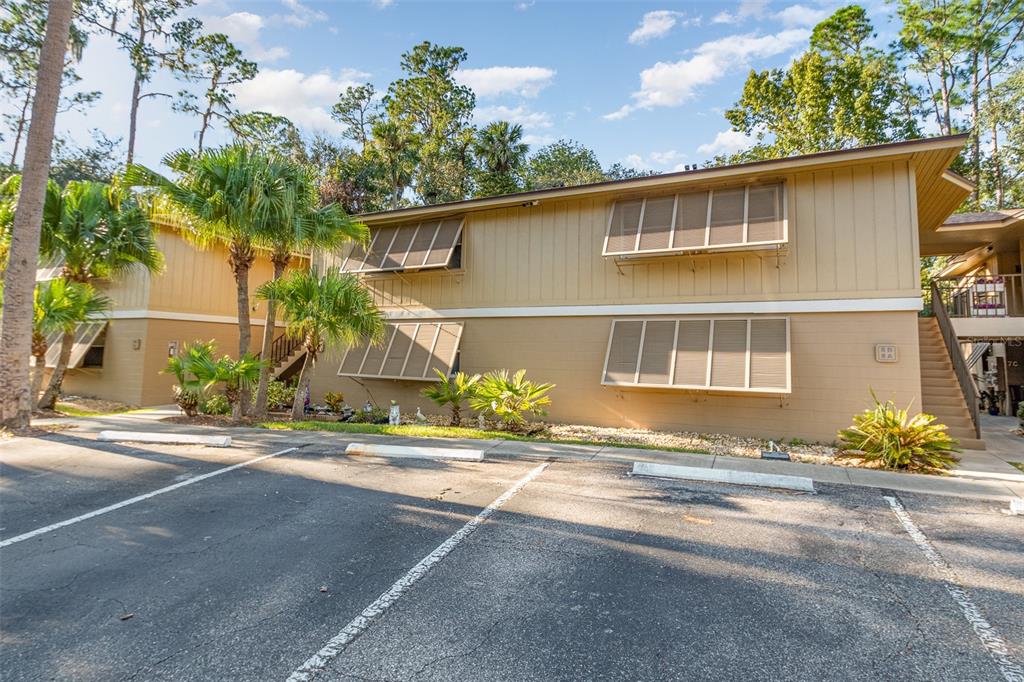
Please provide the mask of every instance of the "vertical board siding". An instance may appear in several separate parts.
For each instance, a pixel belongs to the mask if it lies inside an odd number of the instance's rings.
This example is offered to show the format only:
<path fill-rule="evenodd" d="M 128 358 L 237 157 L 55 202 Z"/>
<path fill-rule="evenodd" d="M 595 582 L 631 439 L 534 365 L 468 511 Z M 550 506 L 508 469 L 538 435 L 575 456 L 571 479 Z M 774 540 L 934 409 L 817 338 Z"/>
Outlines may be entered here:
<path fill-rule="evenodd" d="M 637 259 L 621 262 L 601 255 L 613 200 L 596 198 L 544 202 L 537 206 L 515 207 L 467 214 L 463 240 L 463 267 L 457 271 L 372 275 L 366 279 L 381 307 L 393 309 L 615 304 L 701 301 L 853 298 L 918 295 L 915 222 L 909 163 L 902 160 L 793 174 L 786 177 L 789 242 L 781 254 L 740 252 L 672 256 L 650 260 Z"/>

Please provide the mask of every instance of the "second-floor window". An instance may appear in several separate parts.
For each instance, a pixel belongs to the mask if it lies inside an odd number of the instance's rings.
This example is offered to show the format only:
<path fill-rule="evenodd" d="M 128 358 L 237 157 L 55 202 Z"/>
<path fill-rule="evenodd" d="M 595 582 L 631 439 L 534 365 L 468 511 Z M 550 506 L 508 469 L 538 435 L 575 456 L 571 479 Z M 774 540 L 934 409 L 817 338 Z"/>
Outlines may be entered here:
<path fill-rule="evenodd" d="M 603 252 L 605 256 L 628 255 L 662 255 L 680 252 L 733 248 L 737 249 L 785 243 L 788 237 L 785 210 L 785 185 L 779 182 L 768 184 L 756 184 L 653 197 L 619 200 L 613 206 Z"/>
<path fill-rule="evenodd" d="M 370 242 L 366 248 L 356 243 L 343 259 L 341 267 L 342 272 L 371 273 L 459 267 L 461 263 L 455 263 L 456 257 L 461 255 L 462 217 L 443 219 L 371 228 Z"/>

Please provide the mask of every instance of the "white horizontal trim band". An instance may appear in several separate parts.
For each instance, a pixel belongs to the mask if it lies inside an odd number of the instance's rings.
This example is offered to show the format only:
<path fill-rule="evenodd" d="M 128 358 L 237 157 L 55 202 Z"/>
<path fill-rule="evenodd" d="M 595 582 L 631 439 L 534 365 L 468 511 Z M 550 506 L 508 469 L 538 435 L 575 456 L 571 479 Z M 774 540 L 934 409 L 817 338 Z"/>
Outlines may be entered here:
<path fill-rule="evenodd" d="M 920 311 L 923 307 L 921 297 L 900 298 L 837 299 L 811 300 L 689 303 L 562 306 L 540 306 L 405 310 L 384 312 L 387 319 L 429 319 L 527 317 L 562 317 L 658 315 L 725 314 L 780 314 L 803 313 Z"/>
<path fill-rule="evenodd" d="M 203 322 L 233 324 L 238 324 L 238 316 L 227 316 L 148 310 L 114 310 L 107 316 L 111 319 L 152 319 L 197 322 Z M 250 325 L 263 326 L 265 322 L 265 318 L 250 318 Z M 280 321 L 275 321 L 275 327 L 285 327 L 284 323 Z"/>

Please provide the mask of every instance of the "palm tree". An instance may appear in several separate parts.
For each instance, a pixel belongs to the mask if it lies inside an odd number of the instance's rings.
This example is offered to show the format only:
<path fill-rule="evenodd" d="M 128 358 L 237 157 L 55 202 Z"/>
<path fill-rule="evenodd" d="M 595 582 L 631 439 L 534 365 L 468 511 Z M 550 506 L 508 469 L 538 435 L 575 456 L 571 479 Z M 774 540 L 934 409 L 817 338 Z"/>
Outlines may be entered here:
<path fill-rule="evenodd" d="M 217 242 L 226 243 L 229 253 L 228 262 L 235 277 L 239 331 L 238 358 L 248 353 L 251 341 L 249 274 L 259 248 L 269 246 L 269 234 L 273 226 L 290 223 L 297 184 L 291 180 L 297 172 L 295 165 L 275 153 L 237 143 L 196 154 L 185 149 L 164 157 L 163 163 L 179 175 L 179 180 L 173 181 L 143 166 L 131 165 L 126 173 L 126 181 L 133 185 L 152 187 L 159 192 L 168 211 L 156 220 L 182 227 L 185 234 L 203 249 Z M 248 392 L 243 391 L 243 412 Z"/>
<path fill-rule="evenodd" d="M 177 405 L 190 417 L 196 416 L 198 408 L 209 392 L 221 379 L 218 363 L 214 358 L 215 346 L 213 341 L 203 342 L 197 341 L 185 346 L 177 355 L 168 359 L 167 367 L 161 372 L 174 375 L 178 383 L 174 388 L 174 398 Z"/>
<path fill-rule="evenodd" d="M 31 381 L 31 393 L 33 401 L 39 396 L 45 365 L 45 357 L 48 350 L 47 334 L 57 331 L 62 332 L 60 353 L 54 372 L 55 376 L 58 372 L 62 375 L 51 382 L 46 392 L 39 401 L 39 407 L 53 409 L 59 391 L 52 388 L 61 384 L 72 352 L 75 330 L 79 324 L 95 319 L 111 309 L 111 300 L 100 294 L 89 284 L 57 279 L 38 285 L 36 290 L 31 345 L 35 363 Z"/>
<path fill-rule="evenodd" d="M 71 25 L 73 0 L 49 0 L 45 34 L 40 54 L 30 125 L 23 165 L 24 175 L 10 232 L 9 261 L 4 273 L 4 288 L 6 292 L 0 324 L 0 425 L 15 428 L 28 427 L 32 410 L 29 379 L 29 366 L 35 275 L 39 252 L 40 230 L 51 155 L 55 120 L 58 107 L 66 51 Z"/>
<path fill-rule="evenodd" d="M 233 421 L 239 421 L 242 416 L 242 392 L 256 384 L 260 377 L 263 369 L 267 367 L 269 363 L 250 354 L 247 354 L 236 360 L 226 356 L 217 362 L 215 376 L 216 380 L 225 384 L 225 396 L 231 406 Z"/>
<path fill-rule="evenodd" d="M 287 277 L 264 283 L 257 291 L 257 296 L 265 300 L 275 299 L 281 306 L 286 324 L 286 334 L 302 341 L 306 354 L 300 374 L 291 417 L 297 420 L 303 418 L 304 398 L 310 383 L 310 372 L 324 345 L 354 345 L 365 340 L 378 344 L 383 338 L 385 329 L 382 315 L 373 302 L 372 296 L 356 276 L 330 271 L 321 277 L 316 272 L 296 271 Z"/>
<path fill-rule="evenodd" d="M 373 139 L 368 151 L 371 158 L 378 162 L 383 170 L 388 196 L 388 207 L 394 209 L 399 207 L 403 193 L 412 181 L 420 156 L 420 140 L 418 136 L 399 123 L 382 119 L 372 127 Z"/>
<path fill-rule="evenodd" d="M 441 407 L 449 404 L 451 411 L 451 426 L 461 426 L 461 404 L 475 395 L 476 385 L 481 379 L 481 375 L 475 374 L 471 376 L 461 372 L 456 373 L 452 378 L 434 368 L 440 379 L 438 383 L 423 389 L 420 394 L 431 400 Z"/>
<path fill-rule="evenodd" d="M 504 121 L 496 121 L 489 124 L 478 132 L 472 146 L 473 151 L 479 171 L 477 179 L 477 195 L 484 196 L 514 192 L 520 189 L 519 178 L 530 146 L 522 142 L 523 132 L 522 126 Z"/>
<path fill-rule="evenodd" d="M 304 168 L 294 166 L 295 172 L 290 181 L 294 188 L 288 195 L 288 205 L 284 207 L 284 219 L 280 222 L 270 226 L 267 238 L 270 243 L 274 281 L 282 277 L 294 253 L 299 252 L 308 252 L 315 248 L 322 249 L 333 249 L 348 240 L 368 241 L 369 232 L 365 225 L 352 220 L 337 203 L 318 208 L 319 195 L 314 177 Z M 276 303 L 271 298 L 267 303 L 266 321 L 264 325 L 261 358 L 269 360 L 274 337 L 276 318 Z M 267 392 L 271 368 L 270 363 L 265 363 L 260 372 L 253 411 L 255 416 L 266 416 Z"/>
<path fill-rule="evenodd" d="M 134 267 L 141 267 L 152 273 L 160 271 L 163 263 L 162 255 L 157 246 L 152 226 L 145 211 L 130 192 L 121 185 L 72 180 L 62 191 L 53 181 L 49 183 L 46 194 L 40 251 L 44 258 L 59 258 L 63 263 L 61 277 L 69 282 L 94 283 L 98 280 L 115 278 L 124 274 Z M 53 373 L 42 403 L 52 405 L 59 393 L 66 367 L 58 364 Z M 70 351 L 74 336 L 74 328 L 65 333 L 62 343 Z"/>

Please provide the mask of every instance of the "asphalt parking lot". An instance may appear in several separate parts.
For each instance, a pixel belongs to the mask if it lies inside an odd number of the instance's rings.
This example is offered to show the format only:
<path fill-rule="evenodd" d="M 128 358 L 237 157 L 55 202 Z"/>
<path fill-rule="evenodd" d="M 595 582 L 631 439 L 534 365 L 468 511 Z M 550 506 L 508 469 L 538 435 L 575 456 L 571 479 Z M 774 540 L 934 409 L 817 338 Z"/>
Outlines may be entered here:
<path fill-rule="evenodd" d="M 26 444 L 0 445 L 0 667 L 4 680 L 797 680 L 1024 680 L 1024 519 L 1003 515 L 996 504 L 839 486 L 820 486 L 817 495 L 629 477 L 621 463 L 499 459 L 476 463 L 345 457 L 344 443 L 286 450 L 282 444 L 225 449 L 104 444 L 60 433 Z"/>

